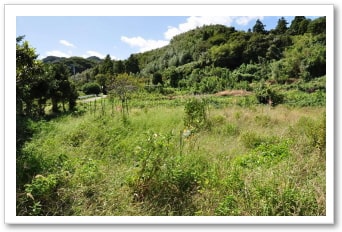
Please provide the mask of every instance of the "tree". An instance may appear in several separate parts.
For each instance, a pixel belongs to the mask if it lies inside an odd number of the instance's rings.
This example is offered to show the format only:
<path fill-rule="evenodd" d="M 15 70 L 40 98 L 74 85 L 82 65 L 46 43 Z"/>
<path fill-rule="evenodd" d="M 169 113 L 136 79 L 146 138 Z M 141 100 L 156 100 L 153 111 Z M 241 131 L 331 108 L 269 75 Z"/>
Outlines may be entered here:
<path fill-rule="evenodd" d="M 287 25 L 288 23 L 285 19 L 284 17 L 281 17 L 278 21 L 277 25 L 273 32 L 275 33 L 273 34 L 285 34 L 288 29 Z"/>
<path fill-rule="evenodd" d="M 121 74 L 125 72 L 125 67 L 123 61 L 119 60 L 118 61 L 114 61 L 114 74 Z"/>
<path fill-rule="evenodd" d="M 105 57 L 105 58 L 103 62 L 100 64 L 99 73 L 104 74 L 108 74 L 113 75 L 114 73 L 114 67 L 113 63 L 109 54 Z"/>
<path fill-rule="evenodd" d="M 153 85 L 157 85 L 159 84 L 163 85 L 162 75 L 158 72 L 157 72 L 153 74 L 152 83 Z"/>
<path fill-rule="evenodd" d="M 134 73 L 134 74 L 139 72 L 140 71 L 139 66 L 138 60 L 133 54 L 126 60 L 125 65 L 125 69 L 126 73 Z"/>
<path fill-rule="evenodd" d="M 52 111 L 54 112 L 58 112 L 58 102 L 62 102 L 64 112 L 65 110 L 65 103 L 66 101 L 70 101 L 70 97 L 73 98 L 76 94 L 74 93 L 75 89 L 72 86 L 71 82 L 69 81 L 70 73 L 68 66 L 67 66 L 63 63 L 56 63 L 51 66 L 50 73 L 52 82 L 51 85 L 51 89 L 50 93 L 52 105 Z"/>
<path fill-rule="evenodd" d="M 313 34 L 316 35 L 321 34 L 325 34 L 326 32 L 326 18 L 325 16 L 316 19 L 310 22 L 308 26 L 308 32 Z"/>
<path fill-rule="evenodd" d="M 37 97 L 37 88 L 34 89 L 33 86 L 43 85 L 44 79 L 41 79 L 43 72 L 43 64 L 37 59 L 38 55 L 35 53 L 35 49 L 30 47 L 29 43 L 27 41 L 23 41 L 24 36 L 20 36 L 16 38 L 16 95 L 17 113 L 20 114 L 33 115 L 32 109 L 35 97 Z"/>
<path fill-rule="evenodd" d="M 168 79 L 171 87 L 176 88 L 178 87 L 178 83 L 180 79 L 180 74 L 179 74 L 174 66 L 171 67 L 165 71 L 164 76 L 165 74 L 166 79 Z"/>
<path fill-rule="evenodd" d="M 265 57 L 269 46 L 269 37 L 266 35 L 258 33 L 254 33 L 250 38 L 243 52 L 243 59 L 245 63 L 256 62 L 258 61 L 258 57 Z"/>
<path fill-rule="evenodd" d="M 113 79 L 109 85 L 109 89 L 110 93 L 115 95 L 118 96 L 121 102 L 121 107 L 122 117 L 126 117 L 128 113 L 128 102 L 129 94 L 134 91 L 138 88 L 138 83 L 137 85 L 136 79 L 130 76 L 126 73 L 122 74 L 120 74 L 115 78 Z"/>
<path fill-rule="evenodd" d="M 96 74 L 96 78 L 95 76 L 97 82 L 100 86 L 102 90 L 103 95 L 104 94 L 107 94 L 107 85 L 108 79 L 107 77 L 108 73 L 107 75 L 103 74 L 98 74 L 97 76 Z"/>
<path fill-rule="evenodd" d="M 302 35 L 307 32 L 307 29 L 310 22 L 310 20 L 306 19 L 305 16 L 295 16 L 295 17 L 291 23 L 290 27 L 289 28 L 289 34 L 292 35 Z"/>
<path fill-rule="evenodd" d="M 267 32 L 265 29 L 266 24 L 265 26 L 259 19 L 257 19 L 255 25 L 253 27 L 253 32 L 256 33 L 266 34 Z"/>
<path fill-rule="evenodd" d="M 78 97 L 79 96 L 74 83 L 71 82 L 70 85 L 70 90 L 67 97 L 68 97 L 69 109 L 69 110 L 73 111 L 76 105 L 76 101 Z"/>

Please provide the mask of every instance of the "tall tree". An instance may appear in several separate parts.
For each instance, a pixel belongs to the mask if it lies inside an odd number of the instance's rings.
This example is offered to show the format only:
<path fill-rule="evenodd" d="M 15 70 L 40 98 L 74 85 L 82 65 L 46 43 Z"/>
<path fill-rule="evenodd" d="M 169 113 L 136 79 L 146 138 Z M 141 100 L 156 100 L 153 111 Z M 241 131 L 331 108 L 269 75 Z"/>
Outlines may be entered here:
<path fill-rule="evenodd" d="M 287 25 L 288 23 L 285 19 L 284 17 L 281 17 L 278 21 L 277 25 L 274 30 L 274 34 L 285 34 L 288 29 Z"/>
<path fill-rule="evenodd" d="M 23 41 L 24 36 L 20 36 L 16 38 L 16 93 L 17 113 L 22 114 L 31 115 L 34 101 L 34 93 L 33 86 L 38 84 L 40 82 L 39 78 L 43 73 L 43 67 L 42 63 L 37 59 L 38 55 L 36 54 L 35 49 L 30 47 L 29 43 L 27 41 Z"/>
<path fill-rule="evenodd" d="M 256 33 L 266 34 L 267 32 L 265 29 L 266 24 L 265 26 L 259 19 L 257 19 L 255 25 L 253 27 L 253 32 Z"/>
<path fill-rule="evenodd" d="M 134 74 L 139 72 L 140 71 L 139 66 L 138 60 L 133 54 L 126 60 L 125 65 L 125 69 L 126 73 L 134 73 Z"/>
<path fill-rule="evenodd" d="M 325 34 L 326 32 L 326 18 L 325 16 L 316 19 L 310 22 L 308 26 L 308 32 L 313 34 L 316 35 L 321 34 Z"/>
<path fill-rule="evenodd" d="M 101 63 L 99 71 L 102 74 L 106 74 L 113 75 L 114 73 L 114 67 L 113 63 L 109 54 L 105 57 L 105 58 L 103 62 L 104 63 Z"/>
<path fill-rule="evenodd" d="M 62 101 L 63 109 L 65 112 L 65 104 L 68 100 L 69 102 L 78 95 L 75 93 L 75 89 L 70 81 L 69 82 L 70 72 L 68 66 L 62 63 L 56 63 L 51 66 L 50 73 L 52 81 L 52 87 L 50 93 L 52 104 L 52 111 L 54 112 L 58 112 L 58 103 Z"/>
<path fill-rule="evenodd" d="M 100 86 L 103 94 L 107 94 L 107 84 L 108 80 L 107 75 L 103 74 L 98 74 L 97 76 L 96 74 L 96 78 L 95 76 L 97 82 Z"/>
<path fill-rule="evenodd" d="M 122 60 L 117 60 L 119 61 L 114 61 L 114 74 L 121 74 L 125 72 L 125 68 L 124 64 Z"/>
<path fill-rule="evenodd" d="M 292 35 L 302 35 L 307 32 L 307 29 L 310 22 L 310 20 L 306 19 L 305 16 L 295 16 L 295 17 L 291 23 L 290 27 L 289 28 L 289 34 Z"/>

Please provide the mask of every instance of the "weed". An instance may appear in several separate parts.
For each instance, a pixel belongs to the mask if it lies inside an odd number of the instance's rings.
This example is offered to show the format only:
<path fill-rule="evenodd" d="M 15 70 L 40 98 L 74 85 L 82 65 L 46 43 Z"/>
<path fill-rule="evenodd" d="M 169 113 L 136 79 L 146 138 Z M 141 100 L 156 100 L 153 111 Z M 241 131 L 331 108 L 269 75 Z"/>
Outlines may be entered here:
<path fill-rule="evenodd" d="M 255 132 L 250 131 L 246 131 L 248 132 L 245 132 L 240 135 L 240 139 L 246 148 L 255 148 L 259 146 L 263 143 L 268 143 L 274 141 L 275 138 L 273 137 L 269 137 L 263 136 Z"/>
<path fill-rule="evenodd" d="M 177 154 L 175 145 L 172 141 L 172 134 L 165 135 L 153 133 L 149 133 L 147 139 L 142 147 L 138 147 L 136 151 L 137 154 L 140 158 L 137 171 L 135 175 L 129 179 L 129 184 L 133 191 L 134 200 L 140 202 L 147 202 L 147 207 L 152 208 L 156 211 L 152 214 L 181 215 L 189 215 L 193 214 L 191 203 L 192 196 L 196 191 L 200 174 L 196 171 L 196 167 L 185 166 L 186 161 L 186 157 Z"/>
<path fill-rule="evenodd" d="M 235 196 L 231 195 L 229 195 L 225 197 L 224 201 L 220 203 L 218 208 L 216 209 L 215 214 L 219 216 L 228 216 L 226 215 L 232 216 L 236 216 L 240 215 L 240 211 L 238 205 L 238 201 L 237 201 Z"/>
<path fill-rule="evenodd" d="M 289 145 L 289 141 L 283 141 L 283 142 L 276 144 L 269 144 L 263 143 L 258 146 L 252 150 L 253 151 L 245 155 L 237 157 L 235 161 L 237 165 L 247 168 L 252 168 L 260 166 L 264 166 L 269 167 L 275 164 L 286 157 L 290 156 Z"/>
<path fill-rule="evenodd" d="M 205 100 L 197 99 L 199 103 L 204 105 L 205 117 L 191 121 L 189 115 L 196 117 L 197 113 L 185 113 L 185 106 L 191 99 L 181 97 L 170 100 L 160 94 L 156 94 L 130 100 L 131 112 L 128 123 L 123 123 L 121 113 L 111 114 L 112 108 L 109 103 L 102 106 L 105 113 L 101 113 L 102 109 L 98 101 L 96 118 L 93 112 L 77 116 L 63 115 L 44 121 L 23 121 L 18 130 L 17 165 L 17 215 L 202 215 L 307 215 L 324 215 L 326 207 L 325 184 L 326 179 L 325 172 L 325 122 L 324 107 L 308 107 L 302 108 L 278 106 L 270 110 L 268 106 L 255 105 L 242 107 L 233 105 L 242 97 L 211 97 Z M 186 116 L 195 128 L 184 128 Z M 195 107 L 193 112 L 202 112 Z"/>

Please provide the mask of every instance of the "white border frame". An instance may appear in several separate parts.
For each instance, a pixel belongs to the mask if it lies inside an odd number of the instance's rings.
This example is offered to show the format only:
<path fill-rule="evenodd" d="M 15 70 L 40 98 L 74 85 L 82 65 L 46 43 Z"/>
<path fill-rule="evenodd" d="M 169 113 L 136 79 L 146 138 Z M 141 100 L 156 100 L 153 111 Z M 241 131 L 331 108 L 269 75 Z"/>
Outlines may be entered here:
<path fill-rule="evenodd" d="M 330 224 L 334 223 L 334 110 L 334 55 L 333 51 L 334 39 L 334 26 L 333 5 L 5 5 L 5 113 L 5 223 L 12 224 Z M 70 216 L 52 217 L 16 216 L 15 170 L 16 164 L 15 123 L 15 104 L 15 54 L 16 16 L 205 16 L 203 15 L 258 16 L 293 16 L 297 15 L 310 16 L 326 16 L 327 28 L 327 49 L 326 55 L 327 71 L 326 75 L 327 101 L 326 107 L 327 111 L 327 128 L 326 191 L 326 216 L 281 217 L 283 216 L 251 217 L 211 216 L 205 217 L 201 216 L 185 217 L 113 216 L 84 216 L 74 217 Z"/>

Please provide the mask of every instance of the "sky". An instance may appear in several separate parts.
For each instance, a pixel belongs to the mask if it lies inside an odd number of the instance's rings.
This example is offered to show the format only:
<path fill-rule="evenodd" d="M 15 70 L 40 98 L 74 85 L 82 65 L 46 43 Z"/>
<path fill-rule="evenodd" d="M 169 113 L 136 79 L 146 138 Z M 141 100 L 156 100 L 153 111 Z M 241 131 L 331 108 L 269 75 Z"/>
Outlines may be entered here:
<path fill-rule="evenodd" d="M 187 17 L 173 16 L 17 16 L 16 21 L 16 36 L 25 35 L 25 40 L 29 41 L 31 47 L 35 48 L 40 60 L 48 56 L 70 57 L 73 56 L 85 57 L 96 56 L 103 58 L 108 54 L 115 60 L 126 59 L 133 53 L 137 53 L 147 51 L 167 45 L 174 36 L 179 34 L 204 25 L 219 24 L 235 27 L 236 30 L 242 30 L 246 31 L 254 26 L 257 19 L 261 20 L 267 30 L 273 29 L 281 16 L 270 17 L 256 16 L 224 16 L 220 17 L 216 16 L 191 16 Z M 287 21 L 289 26 L 294 17 L 291 16 L 284 17 Z M 306 17 L 313 19 L 317 17 Z"/>

